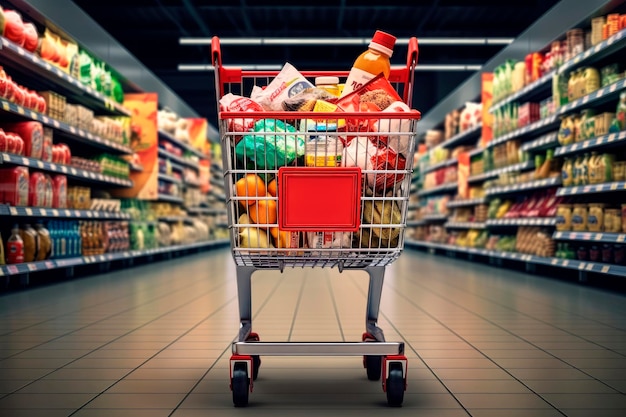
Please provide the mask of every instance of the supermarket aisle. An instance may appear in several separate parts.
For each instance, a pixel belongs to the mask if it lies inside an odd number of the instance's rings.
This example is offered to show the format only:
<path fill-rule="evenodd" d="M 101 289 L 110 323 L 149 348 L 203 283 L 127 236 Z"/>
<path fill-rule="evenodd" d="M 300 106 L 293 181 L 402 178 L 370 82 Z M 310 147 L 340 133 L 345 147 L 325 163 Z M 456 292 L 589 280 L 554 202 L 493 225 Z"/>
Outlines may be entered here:
<path fill-rule="evenodd" d="M 0 415 L 7 416 L 220 416 L 252 414 L 256 416 L 362 415 L 461 416 L 623 416 L 626 408 L 626 297 L 565 283 L 409 251 L 387 271 L 380 324 L 389 340 L 405 339 L 410 362 L 408 388 L 402 409 L 388 410 L 380 383 L 367 381 L 360 358 L 265 358 L 251 398 L 250 410 L 233 408 L 228 383 L 229 344 L 235 335 L 238 318 L 233 264 L 227 248 L 194 256 L 0 297 Z M 299 269 L 280 273 L 259 271 L 253 279 L 254 326 L 264 340 L 358 340 L 363 330 L 366 276 L 360 272 Z"/>

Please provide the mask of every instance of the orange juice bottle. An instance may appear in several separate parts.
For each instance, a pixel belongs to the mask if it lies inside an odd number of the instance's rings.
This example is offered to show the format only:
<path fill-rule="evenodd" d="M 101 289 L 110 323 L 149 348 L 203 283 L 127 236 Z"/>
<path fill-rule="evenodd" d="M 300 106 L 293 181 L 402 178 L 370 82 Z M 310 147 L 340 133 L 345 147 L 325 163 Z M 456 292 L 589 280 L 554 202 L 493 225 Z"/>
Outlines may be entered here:
<path fill-rule="evenodd" d="M 368 50 L 362 53 L 356 60 L 349 74 L 342 92 L 342 97 L 361 87 L 382 72 L 387 79 L 390 73 L 390 61 L 396 41 L 395 37 L 387 33 L 380 31 L 376 31 L 368 47 Z"/>

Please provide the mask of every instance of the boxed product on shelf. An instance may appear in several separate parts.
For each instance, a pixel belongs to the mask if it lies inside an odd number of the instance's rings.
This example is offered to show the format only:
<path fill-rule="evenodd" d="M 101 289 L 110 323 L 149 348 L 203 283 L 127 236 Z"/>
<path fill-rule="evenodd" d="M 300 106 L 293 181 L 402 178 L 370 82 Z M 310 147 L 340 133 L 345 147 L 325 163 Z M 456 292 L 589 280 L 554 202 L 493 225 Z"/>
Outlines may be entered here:
<path fill-rule="evenodd" d="M 11 154 L 18 155 L 22 155 L 24 151 L 24 141 L 18 134 L 8 131 L 5 132 L 4 130 L 0 128 L 0 152 L 5 152 Z"/>
<path fill-rule="evenodd" d="M 25 156 L 37 159 L 41 159 L 43 150 L 43 127 L 40 122 L 32 121 L 23 121 L 25 122 L 6 123 L 2 126 L 5 131 L 17 134 L 21 139 L 23 143 L 23 152 L 20 153 Z M 2 150 L 0 145 L 0 151 L 4 152 L 7 150 Z"/>
<path fill-rule="evenodd" d="M 43 97 L 46 105 L 46 114 L 52 118 L 61 121 L 65 120 L 66 104 L 66 97 L 63 96 L 53 91 L 40 91 L 39 95 Z"/>
<path fill-rule="evenodd" d="M 17 166 L 19 167 L 5 168 L 0 168 L 0 202 L 14 206 L 27 206 L 29 198 L 29 171 L 27 167 Z"/>
<path fill-rule="evenodd" d="M 67 200 L 68 208 L 82 210 L 89 210 L 91 206 L 91 189 L 87 187 L 75 186 L 69 186 L 67 190 Z"/>

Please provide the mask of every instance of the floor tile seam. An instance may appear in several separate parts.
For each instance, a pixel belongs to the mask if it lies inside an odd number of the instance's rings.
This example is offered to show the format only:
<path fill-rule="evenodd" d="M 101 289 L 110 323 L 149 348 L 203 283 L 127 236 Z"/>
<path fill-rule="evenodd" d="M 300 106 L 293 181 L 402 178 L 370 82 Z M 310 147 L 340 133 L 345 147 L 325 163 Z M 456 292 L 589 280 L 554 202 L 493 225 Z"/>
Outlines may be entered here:
<path fill-rule="evenodd" d="M 327 286 L 330 295 L 337 324 L 341 337 L 341 341 L 344 342 L 346 341 L 345 335 L 341 321 L 340 314 L 336 297 L 330 278 L 328 273 L 325 274 L 325 279 Z"/>
<path fill-rule="evenodd" d="M 308 274 L 304 272 L 304 278 L 301 283 L 294 311 L 287 339 L 287 341 L 291 341 L 291 339 L 295 325 L 302 298 L 304 294 L 304 289 L 307 282 Z"/>
<path fill-rule="evenodd" d="M 508 310 L 518 315 L 521 315 L 553 328 L 564 332 L 570 335 L 578 338 L 585 342 L 593 344 L 603 349 L 617 354 L 626 358 L 626 355 L 618 352 L 614 349 L 609 348 L 599 343 L 552 324 L 546 321 L 526 313 L 503 304 L 470 291 L 460 290 L 457 287 L 444 283 L 444 285 L 450 286 L 462 292 L 468 293 L 474 297 L 480 298 L 490 303 Z M 527 341 L 522 337 L 512 332 L 505 327 L 491 320 L 479 315 L 474 314 L 474 312 L 460 304 L 442 295 L 435 290 L 429 287 L 421 285 L 411 278 L 406 282 L 432 293 L 463 310 L 468 311 L 485 321 L 501 329 L 503 329 L 508 333 Z M 616 330 L 624 331 L 621 329 L 616 327 Z"/>
<path fill-rule="evenodd" d="M 23 330 L 55 320 L 64 317 L 78 314 L 86 309 L 77 309 L 70 312 L 67 312 L 53 318 L 29 325 L 17 330 L 1 334 L 0 337 L 9 336 L 17 331 Z M 151 303 L 164 298 L 170 297 L 174 294 L 184 291 L 188 291 L 190 290 L 189 286 L 185 286 L 173 292 L 168 292 L 141 303 L 140 306 L 144 306 Z M 113 301 L 120 301 L 118 297 L 113 297 L 100 303 L 89 305 L 88 310 L 96 307 L 105 305 Z M 207 294 L 220 288 L 219 287 L 227 285 L 227 282 L 222 282 L 206 292 Z M 102 321 L 104 319 L 101 319 L 81 327 L 73 331 L 81 330 L 94 324 Z M 206 277 L 202 277 L 192 282 L 192 285 L 196 283 L 200 283 L 204 281 Z M 131 299 L 135 297 L 136 293 L 134 292 L 126 298 Z M 113 315 L 106 318 L 106 319 L 116 316 Z M 57 299 L 54 303 L 60 303 Z M 121 312 L 128 311 L 129 310 L 124 310 Z M 62 335 L 64 336 L 72 332 Z M 145 291 L 149 291 L 147 288 Z"/>
<path fill-rule="evenodd" d="M 90 305 L 89 308 L 97 307 L 98 306 L 103 305 L 114 300 L 119 300 L 119 297 L 113 297 L 113 295 L 110 299 L 94 305 Z M 54 305 L 59 304 L 58 298 L 53 298 L 54 301 L 50 301 L 49 306 L 43 306 L 38 308 L 38 310 L 49 307 Z M 72 314 L 76 314 L 82 310 L 76 310 L 71 312 L 60 315 L 55 318 L 61 317 Z M 144 266 L 138 267 L 138 269 L 143 269 L 151 265 L 142 265 Z M 29 308 L 25 310 L 32 314 L 33 310 Z M 31 290 L 44 290 L 44 288 L 34 288 Z M 18 316 L 23 312 L 17 312 L 12 314 Z M 195 281 L 200 282 L 205 278 L 199 278 Z M 94 290 L 91 288 L 87 288 L 89 292 Z M 0 334 L 0 337 L 6 335 L 4 334 Z M 50 321 L 46 320 L 41 323 L 43 323 Z M 30 325 L 25 328 L 31 327 L 34 325 Z M 10 296 L 12 294 L 6 294 L 6 296 Z M 97 278 L 96 276 L 91 278 Z M 172 295 L 169 292 L 168 295 Z M 68 297 L 72 297 L 69 294 Z M 55 319 L 50 319 L 51 320 Z"/>
<path fill-rule="evenodd" d="M 237 300 L 237 296 L 233 296 L 195 324 L 174 340 L 159 350 L 133 369 L 128 372 L 116 381 L 99 393 L 94 396 L 88 401 L 73 412 L 68 417 L 72 416 L 83 409 L 89 404 L 108 391 L 118 383 L 123 380 L 135 371 L 140 368 L 161 353 L 199 326 L 224 309 L 229 305 Z M 227 346 L 225 349 L 214 363 L 215 364 L 228 348 Z M 184 307 L 180 306 L 177 309 Z M 202 378 L 207 374 L 205 373 Z M 158 318 L 154 319 L 158 321 Z M 169 314 L 169 312 L 164 314 Z"/>
<path fill-rule="evenodd" d="M 404 342 L 419 359 L 429 371 L 442 385 L 445 389 L 454 399 L 459 406 L 471 417 L 471 415 L 468 410 L 459 400 L 449 388 L 443 382 L 436 374 L 430 366 L 424 361 L 416 350 L 412 345 L 394 325 L 388 316 L 380 309 L 378 314 L 383 317 L 389 324 L 402 338 Z M 351 277 L 351 281 L 353 284 L 362 295 L 366 297 L 369 295 L 361 288 L 357 284 L 354 277 Z"/>
<path fill-rule="evenodd" d="M 171 411 L 168 417 L 171 417 L 175 412 L 179 410 L 182 405 L 191 394 L 205 378 L 215 367 L 228 351 L 232 349 L 232 345 L 227 345 L 221 353 L 213 362 L 203 374 L 184 396 L 181 400 Z M 268 294 L 263 302 L 259 306 L 252 316 L 252 322 L 262 311 L 276 293 L 278 289 L 285 279 L 285 275 L 283 275 L 281 279 L 277 281 L 272 289 Z M 233 338 L 233 341 L 237 340 L 238 335 Z"/>
<path fill-rule="evenodd" d="M 186 302 L 161 314 L 160 316 L 154 318 L 138 327 L 110 340 L 97 348 L 79 357 L 72 360 L 61 367 L 54 370 L 32 381 L 28 384 L 9 394 L 12 394 L 46 377 L 60 369 L 62 369 L 82 359 L 92 353 L 110 344 L 151 323 L 156 321 L 164 316 L 169 314 L 188 305 L 188 302 Z M 232 298 L 217 309 L 183 334 L 177 338 L 155 354 L 156 355 L 178 340 L 203 322 L 211 316 L 216 313 L 236 299 L 234 295 Z M 213 289 L 194 298 L 193 301 L 200 299 L 215 289 Z M 137 367 L 142 365 L 148 360 L 149 360 L 155 355 L 153 355 Z"/>
<path fill-rule="evenodd" d="M 589 319 L 582 314 L 578 313 L 572 313 L 565 309 L 556 307 L 558 310 L 565 313 L 572 314 L 590 321 L 594 321 L 609 327 L 615 327 L 604 323 L 598 320 L 593 319 Z M 617 308 L 623 308 L 623 300 L 616 300 L 610 304 L 614 305 Z M 443 282 L 444 285 L 450 286 L 458 290 L 462 290 L 473 294 L 475 294 L 463 288 L 454 286 L 446 282 Z M 520 298 L 526 300 L 537 302 L 535 299 L 522 295 L 520 296 L 515 295 Z M 540 304 L 544 306 L 553 308 L 554 304 L 542 303 Z M 492 285 L 487 288 L 497 290 L 498 288 Z M 594 290 L 591 288 L 584 288 L 588 290 Z M 469 262 L 475 265 L 475 262 Z M 608 295 L 613 295 L 617 297 L 617 295 L 613 294 Z M 618 327 L 617 329 L 625 330 Z M 601 290 L 597 290 L 599 294 Z M 511 272 L 517 272 L 516 270 Z M 556 290 L 552 291 L 556 293 Z M 626 314 L 626 311 L 623 313 Z"/>
<path fill-rule="evenodd" d="M 521 380 L 510 373 L 507 369 L 500 365 L 491 358 L 485 354 L 472 343 L 452 329 L 447 326 L 446 324 L 424 309 L 420 307 L 412 300 L 394 287 L 391 285 L 391 289 L 398 295 L 419 310 L 431 318 L 439 323 L 457 337 L 462 340 L 477 351 L 495 365 L 536 395 L 543 399 L 546 403 L 558 410 L 558 408 L 553 405 L 540 394 L 531 388 Z M 559 358 L 531 342 L 526 340 L 521 337 L 510 332 L 505 328 L 501 328 L 505 331 L 531 345 L 537 349 L 547 354 L 589 377 L 589 378 L 598 382 L 619 394 L 620 392 L 605 382 L 601 380 Z M 490 320 L 483 318 L 478 314 L 468 309 L 461 307 L 471 314 L 481 318 L 490 323 Z M 444 297 L 434 292 L 432 294 L 449 302 L 451 302 Z M 396 327 L 391 320 L 385 316 L 385 317 L 394 328 Z M 421 360 L 428 366 L 425 362 L 422 357 L 418 355 Z M 412 345 L 409 346 L 413 349 Z M 498 327 L 502 327 L 495 324 Z"/>
<path fill-rule="evenodd" d="M 0 364 L 5 360 L 7 360 L 21 353 L 35 349 L 41 346 L 85 329 L 95 324 L 111 319 L 111 318 L 128 312 L 159 299 L 166 297 L 168 296 L 166 295 L 161 297 L 161 296 L 141 304 L 138 306 L 134 306 L 121 311 L 116 312 L 89 324 L 81 327 L 38 344 L 6 358 L 0 359 Z M 212 292 L 216 291 L 221 287 L 228 284 L 224 282 L 205 292 L 180 306 L 170 310 L 165 314 L 168 314 L 197 300 L 208 295 Z M 140 326 L 128 331 L 122 335 L 115 338 L 114 341 L 131 333 L 153 322 L 159 318 L 163 317 L 163 314 L 144 323 Z M 112 342 L 110 341 L 91 351 L 97 350 Z"/>

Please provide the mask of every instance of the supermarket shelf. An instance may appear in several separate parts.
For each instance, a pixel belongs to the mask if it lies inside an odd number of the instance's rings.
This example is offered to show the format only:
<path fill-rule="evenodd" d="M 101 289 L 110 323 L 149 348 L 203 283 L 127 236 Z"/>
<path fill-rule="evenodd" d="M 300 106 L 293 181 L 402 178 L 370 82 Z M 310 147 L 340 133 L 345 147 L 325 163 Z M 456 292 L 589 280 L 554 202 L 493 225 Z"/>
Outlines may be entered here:
<path fill-rule="evenodd" d="M 422 173 L 424 174 L 435 171 L 439 169 L 458 164 L 458 158 L 454 157 L 438 163 L 429 166 L 423 169 Z"/>
<path fill-rule="evenodd" d="M 561 156 L 581 153 L 600 148 L 607 147 L 614 145 L 621 145 L 626 139 L 626 130 L 618 133 L 613 133 L 589 139 L 585 141 L 559 147 L 555 151 L 555 156 Z"/>
<path fill-rule="evenodd" d="M 506 134 L 493 139 L 487 143 L 486 147 L 492 147 L 506 142 L 511 139 L 533 134 L 538 134 L 548 130 L 552 130 L 559 127 L 560 121 L 557 114 L 552 115 Z"/>
<path fill-rule="evenodd" d="M 182 181 L 177 178 L 166 174 L 160 173 L 158 175 L 158 179 L 162 181 L 164 181 L 176 184 L 182 185 Z"/>
<path fill-rule="evenodd" d="M 453 182 L 453 183 L 444 184 L 430 189 L 422 190 L 418 192 L 418 196 L 422 196 L 440 193 L 444 193 L 454 191 L 456 191 L 458 187 L 458 183 L 457 182 Z"/>
<path fill-rule="evenodd" d="M 201 187 L 201 185 L 200 181 L 192 181 L 186 180 L 185 179 L 184 184 L 189 187 L 197 188 Z"/>
<path fill-rule="evenodd" d="M 626 40 L 626 30 L 622 30 L 607 39 L 579 54 L 561 65 L 557 70 L 547 74 L 535 82 L 528 85 L 519 91 L 493 105 L 490 109 L 492 113 L 504 105 L 511 102 L 521 100 L 548 90 L 551 86 L 553 75 L 557 72 L 561 73 L 583 63 L 588 64 L 599 60 L 617 51 L 618 49 L 623 47 Z"/>
<path fill-rule="evenodd" d="M 580 241 L 587 242 L 612 243 L 622 243 L 626 242 L 626 233 L 587 232 L 559 231 L 558 231 L 553 234 L 552 238 L 555 240 Z"/>
<path fill-rule="evenodd" d="M 141 165 L 133 163 L 129 163 L 129 167 L 131 171 L 136 172 L 142 172 L 144 171 L 144 167 Z"/>
<path fill-rule="evenodd" d="M 487 200 L 483 197 L 480 198 L 466 199 L 450 201 L 447 203 L 447 207 L 449 208 L 464 207 L 477 205 L 484 204 Z"/>
<path fill-rule="evenodd" d="M 211 177 L 210 180 L 210 184 L 220 188 L 223 189 L 225 185 L 224 183 L 224 179 L 222 178 L 218 179 Z"/>
<path fill-rule="evenodd" d="M 532 181 L 520 184 L 511 185 L 505 186 L 499 186 L 488 188 L 485 191 L 486 195 L 489 196 L 511 193 L 521 191 L 532 190 L 551 187 L 557 186 L 561 184 L 561 177 L 554 177 L 552 178 L 544 179 Z"/>
<path fill-rule="evenodd" d="M 90 87 L 82 84 L 79 80 L 71 76 L 55 66 L 45 61 L 38 56 L 17 45 L 2 36 L 1 39 L 0 55 L 3 59 L 5 65 L 10 61 L 19 71 L 28 75 L 33 78 L 38 76 L 55 85 L 63 89 L 63 95 L 71 94 L 72 98 L 88 107 L 98 111 L 104 111 L 111 114 L 130 116 L 130 111 L 118 103 Z"/>
<path fill-rule="evenodd" d="M 603 41 L 572 58 L 559 67 L 559 71 L 565 71 L 579 64 L 589 64 L 597 61 L 615 52 L 624 46 L 626 39 L 626 30 L 622 30 Z"/>
<path fill-rule="evenodd" d="M 173 162 L 192 168 L 199 171 L 199 165 L 197 162 L 186 160 L 186 159 L 173 154 L 159 147 L 158 152 L 158 156 L 164 158 L 168 159 Z"/>
<path fill-rule="evenodd" d="M 122 144 L 111 141 L 100 137 L 82 129 L 80 129 L 32 110 L 15 104 L 0 98 L 0 108 L 5 112 L 30 120 L 37 121 L 62 133 L 81 143 L 94 146 L 114 153 L 129 154 L 133 154 L 132 149 Z"/>
<path fill-rule="evenodd" d="M 551 148 L 558 145 L 558 132 L 551 132 L 536 139 L 526 143 L 521 146 L 521 150 L 525 152 L 535 152 Z"/>
<path fill-rule="evenodd" d="M 443 221 L 447 220 L 448 216 L 449 215 L 441 214 L 430 214 L 422 216 L 422 220 L 425 221 Z"/>
<path fill-rule="evenodd" d="M 562 106 L 557 109 L 557 114 L 562 115 L 573 111 L 578 110 L 582 107 L 588 107 L 592 105 L 597 105 L 615 99 L 617 99 L 620 93 L 626 86 L 626 79 L 622 79 L 614 83 L 567 104 Z"/>
<path fill-rule="evenodd" d="M 524 87 L 520 90 L 512 94 L 492 105 L 490 109 L 490 113 L 494 113 L 500 108 L 509 103 L 528 98 L 539 94 L 543 92 L 548 92 L 552 85 L 552 79 L 555 71 L 546 74 L 539 79 Z"/>
<path fill-rule="evenodd" d="M 534 161 L 531 160 L 527 161 L 500 168 L 496 169 L 480 174 L 475 175 L 468 178 L 468 183 L 473 183 L 485 181 L 491 179 L 496 178 L 502 174 L 513 172 L 527 171 L 535 168 Z"/>
<path fill-rule="evenodd" d="M 194 214 L 215 215 L 226 215 L 227 213 L 226 209 L 224 208 L 219 208 L 199 207 L 190 207 L 192 208 L 187 208 L 187 212 L 190 214 Z"/>
<path fill-rule="evenodd" d="M 82 182 L 97 183 L 108 186 L 131 187 L 133 184 L 131 180 L 109 176 L 64 165 L 50 163 L 35 159 L 15 155 L 6 153 L 0 153 L 0 163 L 30 167 L 42 171 L 66 175 L 69 178 L 73 178 Z"/>
<path fill-rule="evenodd" d="M 157 218 L 159 219 L 157 220 L 164 222 L 176 223 L 181 222 L 185 222 L 189 223 L 192 222 L 192 219 L 186 216 L 161 216 Z"/>
<path fill-rule="evenodd" d="M 428 222 L 422 219 L 418 219 L 420 220 L 409 220 L 406 222 L 406 226 L 409 227 L 417 227 L 426 225 Z"/>
<path fill-rule="evenodd" d="M 47 271 L 64 268 L 124 260 L 175 252 L 205 248 L 218 247 L 229 243 L 229 239 L 221 239 L 217 240 L 208 241 L 143 250 L 136 250 L 104 254 L 100 255 L 60 259 L 0 266 L 0 276 L 5 276 L 18 275 L 27 273 Z"/>
<path fill-rule="evenodd" d="M 159 138 L 164 139 L 176 146 L 181 148 L 203 159 L 208 157 L 200 151 L 196 149 L 190 145 L 179 140 L 170 134 L 162 130 L 158 131 Z"/>
<path fill-rule="evenodd" d="M 460 247 L 460 246 L 418 241 L 411 239 L 405 240 L 406 245 L 420 248 L 437 249 L 452 252 L 463 253 L 501 259 L 512 260 L 524 262 L 531 264 L 548 266 L 594 273 L 626 277 L 626 267 L 617 265 L 564 259 L 549 257 L 542 257 L 512 252 Z"/>
<path fill-rule="evenodd" d="M 593 193 L 621 192 L 626 191 L 626 182 L 612 182 L 600 184 L 579 186 L 567 187 L 562 187 L 557 190 L 557 196 L 566 196 L 579 195 Z"/>
<path fill-rule="evenodd" d="M 408 204 L 408 210 L 415 210 L 419 208 L 420 206 L 420 204 L 416 202 L 415 202 Z"/>
<path fill-rule="evenodd" d="M 470 158 L 477 156 L 483 153 L 484 149 L 485 148 L 481 148 L 477 147 L 469 152 Z"/>
<path fill-rule="evenodd" d="M 130 214 L 122 212 L 112 212 L 89 210 L 59 209 L 35 207 L 15 207 L 3 204 L 0 204 L 0 216 L 29 217 L 61 218 L 78 219 L 93 219 L 116 220 L 130 220 Z"/>
<path fill-rule="evenodd" d="M 446 223 L 445 222 L 444 227 L 451 229 L 485 229 L 486 225 L 485 223 L 481 222 L 460 222 L 450 221 Z"/>
<path fill-rule="evenodd" d="M 554 217 L 546 217 L 544 218 L 512 218 L 490 219 L 486 221 L 486 225 L 490 227 L 497 226 L 555 226 L 558 220 Z"/>
<path fill-rule="evenodd" d="M 480 123 L 472 128 L 458 134 L 436 146 L 435 148 L 452 148 L 466 143 L 474 139 L 479 138 L 482 133 L 482 124 Z"/>
<path fill-rule="evenodd" d="M 173 196 L 165 194 L 159 194 L 157 200 L 157 201 L 164 202 L 168 202 L 172 203 L 181 204 L 184 202 L 183 198 L 177 196 Z"/>

